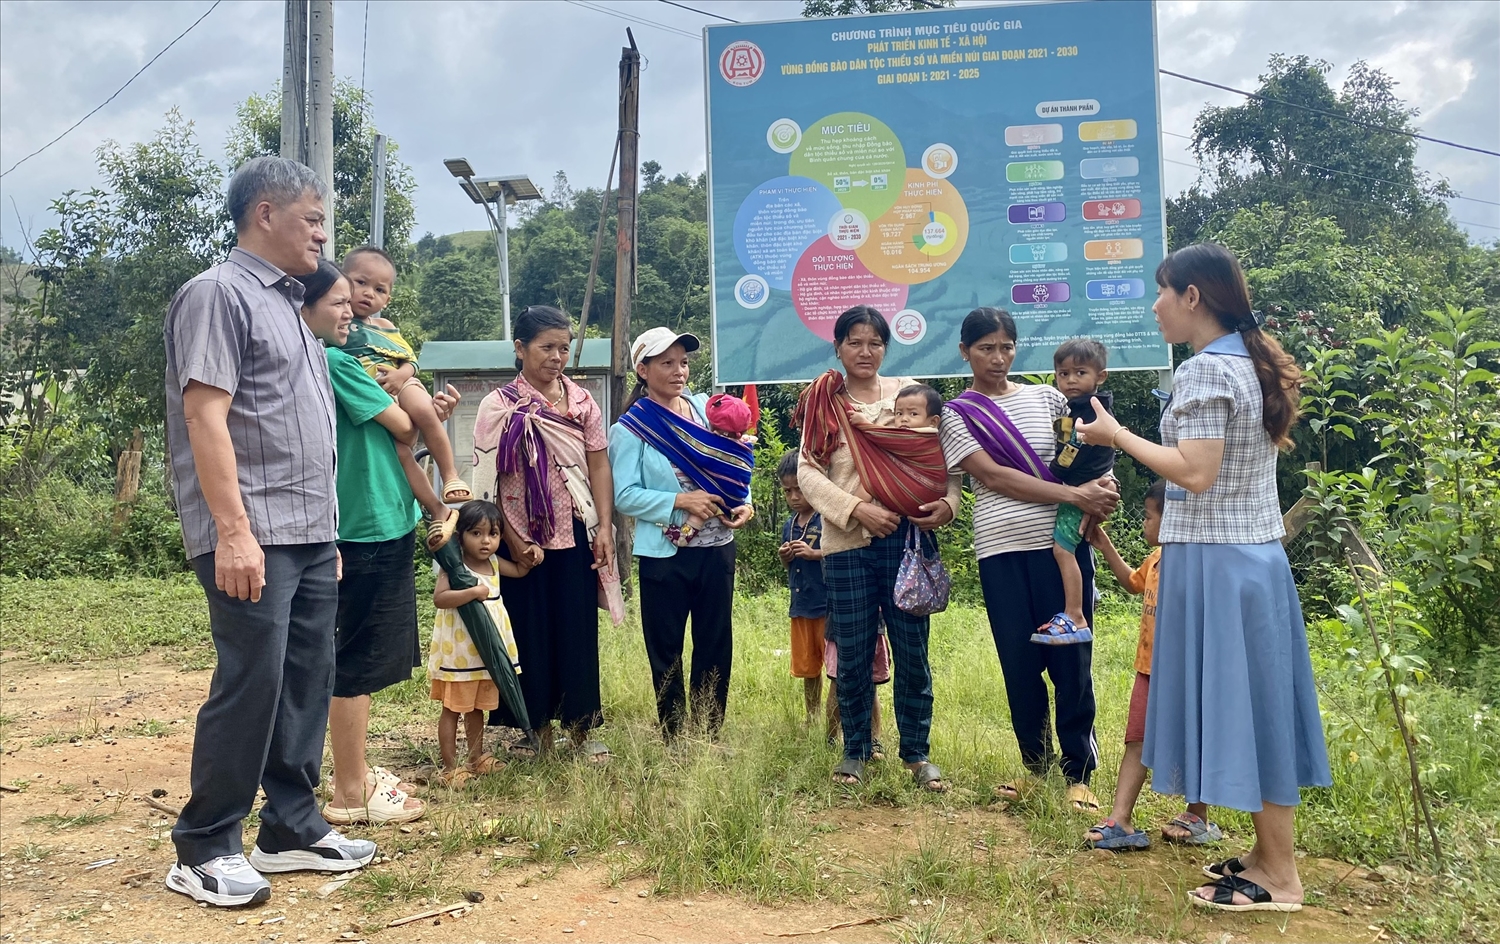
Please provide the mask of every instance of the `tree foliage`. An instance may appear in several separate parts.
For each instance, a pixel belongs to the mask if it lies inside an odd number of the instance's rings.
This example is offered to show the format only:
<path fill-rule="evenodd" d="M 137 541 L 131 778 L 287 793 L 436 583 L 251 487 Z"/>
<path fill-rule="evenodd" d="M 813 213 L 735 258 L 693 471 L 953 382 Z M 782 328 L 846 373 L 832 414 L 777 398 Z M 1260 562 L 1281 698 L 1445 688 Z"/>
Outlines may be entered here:
<path fill-rule="evenodd" d="M 370 242 L 375 127 L 369 118 L 371 102 L 368 93 L 346 80 L 335 83 L 333 132 L 334 136 L 335 248 L 340 252 Z M 263 95 L 252 94 L 237 108 L 237 123 L 231 131 L 227 147 L 228 165 L 231 169 L 254 157 L 279 154 L 281 129 L 281 95 L 279 87 Z M 386 150 L 387 171 L 384 246 L 401 261 L 408 243 L 415 216 L 415 180 L 410 168 L 398 158 L 399 146 L 388 140 Z"/>

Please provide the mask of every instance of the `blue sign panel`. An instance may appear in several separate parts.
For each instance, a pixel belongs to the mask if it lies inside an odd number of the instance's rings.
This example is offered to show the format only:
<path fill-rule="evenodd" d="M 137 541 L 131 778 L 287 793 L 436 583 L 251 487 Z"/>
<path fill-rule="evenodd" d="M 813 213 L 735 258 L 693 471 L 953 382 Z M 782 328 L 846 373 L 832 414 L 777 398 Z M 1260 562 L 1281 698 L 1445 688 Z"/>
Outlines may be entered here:
<path fill-rule="evenodd" d="M 1051 370 L 1053 349 L 1064 338 L 1087 334 L 1107 345 L 1111 370 L 1170 367 L 1169 351 L 1156 330 L 1146 289 L 1166 248 L 1161 188 L 1154 10 L 1150 1 L 1060 2 L 707 27 L 706 53 L 715 376 L 716 383 L 807 381 L 834 364 L 831 330 L 840 312 L 860 303 L 884 312 L 894 332 L 882 372 L 890 376 L 965 375 L 957 350 L 959 328 L 967 312 L 984 304 L 1008 308 L 1019 326 L 1018 372 Z"/>

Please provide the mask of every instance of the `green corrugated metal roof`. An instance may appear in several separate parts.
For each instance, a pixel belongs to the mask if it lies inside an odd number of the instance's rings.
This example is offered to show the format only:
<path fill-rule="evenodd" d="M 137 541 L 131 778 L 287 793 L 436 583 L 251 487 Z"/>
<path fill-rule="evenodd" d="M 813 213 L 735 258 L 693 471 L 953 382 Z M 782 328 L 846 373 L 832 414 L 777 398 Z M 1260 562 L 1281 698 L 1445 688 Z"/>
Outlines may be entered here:
<path fill-rule="evenodd" d="M 460 371 L 511 370 L 514 365 L 514 347 L 511 342 L 492 340 L 470 341 L 428 341 L 422 345 L 418 365 L 422 371 Z M 609 369 L 611 357 L 611 338 L 589 338 L 584 341 L 580 369 Z M 570 355 L 567 368 L 572 370 L 572 359 Z"/>

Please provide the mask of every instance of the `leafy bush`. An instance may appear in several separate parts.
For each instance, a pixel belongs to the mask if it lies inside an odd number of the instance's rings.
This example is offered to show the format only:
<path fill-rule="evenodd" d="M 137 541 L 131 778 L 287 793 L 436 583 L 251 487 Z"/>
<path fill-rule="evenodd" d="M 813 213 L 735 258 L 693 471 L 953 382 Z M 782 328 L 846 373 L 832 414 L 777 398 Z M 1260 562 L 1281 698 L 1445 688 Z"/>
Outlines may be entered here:
<path fill-rule="evenodd" d="M 114 502 L 111 492 L 79 485 L 64 475 L 54 475 L 39 482 L 33 491 L 9 489 L 0 494 L 0 542 L 5 548 L 0 574 L 30 578 L 142 576 L 161 577 L 187 569 L 179 524 L 170 502 L 159 488 L 142 488 L 127 521 L 116 531 L 114 524 Z"/>
<path fill-rule="evenodd" d="M 1496 374 L 1481 364 L 1481 355 L 1500 348 L 1500 342 L 1474 339 L 1482 326 L 1482 312 L 1449 308 L 1424 312 L 1434 327 L 1426 337 L 1399 326 L 1357 341 L 1363 358 L 1320 351 L 1303 405 L 1316 434 L 1355 440 L 1361 427 L 1374 437 L 1379 450 L 1360 472 L 1330 471 L 1312 475 L 1307 493 L 1316 500 L 1320 522 L 1313 530 L 1324 558 L 1338 563 L 1345 521 L 1358 528 L 1411 588 L 1412 599 L 1431 635 L 1423 645 L 1438 666 L 1456 670 L 1465 681 L 1472 682 L 1475 655 L 1500 646 L 1500 422 L 1495 406 Z"/>

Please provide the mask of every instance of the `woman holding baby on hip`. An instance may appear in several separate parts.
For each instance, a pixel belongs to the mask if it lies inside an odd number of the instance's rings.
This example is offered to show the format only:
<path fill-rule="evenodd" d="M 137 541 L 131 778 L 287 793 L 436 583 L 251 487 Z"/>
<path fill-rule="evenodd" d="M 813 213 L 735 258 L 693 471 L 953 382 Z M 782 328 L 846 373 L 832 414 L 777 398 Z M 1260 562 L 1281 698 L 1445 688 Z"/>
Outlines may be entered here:
<path fill-rule="evenodd" d="M 844 759 L 834 771 L 834 781 L 855 786 L 864 780 L 866 762 L 872 759 L 871 714 L 875 692 L 871 674 L 882 619 L 886 627 L 894 665 L 893 701 L 900 738 L 900 756 L 920 788 L 941 792 L 949 786 L 929 757 L 933 696 L 928 651 L 929 617 L 909 615 L 894 604 L 896 576 L 909 535 L 917 528 L 920 541 L 932 540 L 926 533 L 953 520 L 960 505 L 960 477 L 947 473 L 936 428 L 938 418 L 925 389 L 907 378 L 885 378 L 879 374 L 891 333 L 884 316 L 869 306 L 857 306 L 841 314 L 834 326 L 835 353 L 845 372 L 830 370 L 812 383 L 800 398 L 793 423 L 803 431 L 798 483 L 808 503 L 823 516 L 822 549 L 828 601 L 828 635 L 838 648 L 838 701 L 844 736 Z"/>
<path fill-rule="evenodd" d="M 1097 762 L 1094 741 L 1095 702 L 1091 678 L 1092 642 L 1077 638 L 1052 639 L 1045 629 L 1070 608 L 1055 534 L 1059 505 L 1070 504 L 1085 515 L 1101 520 L 1113 511 L 1119 494 L 1105 477 L 1074 485 L 1064 484 L 1049 468 L 1057 453 L 1056 424 L 1069 416 L 1069 396 L 1053 386 L 1013 383 L 1008 376 L 1016 355 L 1017 329 L 1011 316 L 1001 309 L 984 307 L 971 311 L 962 324 L 960 352 L 973 373 L 970 389 L 947 404 L 942 425 L 943 445 L 950 468 L 969 473 L 974 483 L 974 540 L 983 595 L 1003 675 L 1013 728 L 1029 778 L 997 785 L 996 793 L 1008 799 L 1018 798 L 1034 778 L 1044 777 L 1058 753 L 1071 804 L 1086 812 L 1099 807 L 1087 784 Z M 1091 622 L 1093 561 L 1088 545 L 1074 536 L 1075 553 L 1067 554 L 1080 592 L 1075 614 L 1086 625 Z M 1051 720 L 1045 674 L 1051 679 L 1057 702 Z"/>
<path fill-rule="evenodd" d="M 659 326 L 643 333 L 632 345 L 631 356 L 638 380 L 619 422 L 609 430 L 609 450 L 619 511 L 636 519 L 634 551 L 639 567 L 641 620 L 663 736 L 670 742 L 682 734 L 692 712 L 694 722 L 711 739 L 717 739 L 726 710 L 732 660 L 732 615 L 736 551 L 733 533 L 751 519 L 750 486 L 754 455 L 745 435 L 750 425 L 750 408 L 737 398 L 690 393 L 688 357 L 701 346 L 698 337 Z M 692 664 L 685 688 L 681 661 L 685 635 L 690 618 L 693 643 Z"/>

